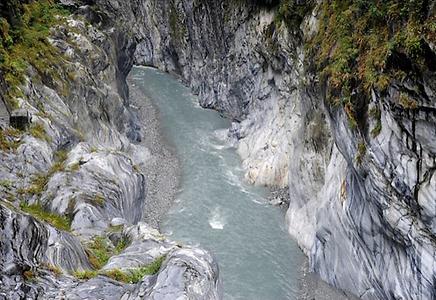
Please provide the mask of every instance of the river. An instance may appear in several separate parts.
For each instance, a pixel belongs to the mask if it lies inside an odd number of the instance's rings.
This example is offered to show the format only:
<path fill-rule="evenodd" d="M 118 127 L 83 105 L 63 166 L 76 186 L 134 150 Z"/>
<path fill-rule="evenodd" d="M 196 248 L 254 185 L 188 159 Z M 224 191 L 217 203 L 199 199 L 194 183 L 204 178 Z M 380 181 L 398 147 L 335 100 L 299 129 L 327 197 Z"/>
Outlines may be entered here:
<path fill-rule="evenodd" d="M 171 239 L 200 246 L 212 252 L 218 261 L 224 289 L 224 299 L 276 300 L 283 299 L 296 299 L 298 295 L 299 281 L 304 255 L 287 233 L 283 213 L 279 208 L 270 206 L 265 200 L 268 195 L 267 189 L 250 185 L 245 182 L 240 159 L 235 150 L 219 137 L 225 129 L 229 127 L 230 122 L 214 111 L 202 109 L 198 104 L 197 98 L 177 80 L 171 76 L 151 68 L 134 68 L 132 79 L 145 95 L 151 99 L 158 109 L 164 136 L 174 147 L 180 162 L 181 171 L 180 188 L 174 204 L 162 222 L 161 228 Z"/>

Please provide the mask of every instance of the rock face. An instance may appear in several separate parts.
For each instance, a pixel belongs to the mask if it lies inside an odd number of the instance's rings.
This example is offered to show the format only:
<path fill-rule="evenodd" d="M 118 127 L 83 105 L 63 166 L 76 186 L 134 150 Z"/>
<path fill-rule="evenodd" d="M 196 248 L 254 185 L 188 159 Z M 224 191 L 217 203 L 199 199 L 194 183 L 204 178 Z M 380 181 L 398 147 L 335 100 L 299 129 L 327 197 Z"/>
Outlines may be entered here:
<path fill-rule="evenodd" d="M 216 109 L 235 121 L 228 132 L 243 160 L 247 178 L 251 183 L 290 187 L 290 201 L 287 216 L 289 230 L 309 257 L 311 268 L 329 283 L 356 294 L 364 299 L 431 299 L 436 297 L 436 180 L 434 175 L 436 167 L 436 91 L 434 70 L 413 78 L 391 84 L 383 95 L 373 90 L 368 106 L 379 111 L 382 128 L 375 138 L 368 133 L 379 124 L 369 118 L 366 132 L 358 134 L 350 128 L 345 112 L 326 105 L 325 89 L 308 66 L 304 42 L 318 31 L 318 5 L 305 17 L 299 28 L 290 28 L 276 21 L 275 1 L 245 1 L 143 0 L 121 1 L 100 1 L 92 7 L 80 7 L 77 14 L 85 17 L 94 27 L 75 17 L 53 31 L 52 43 L 68 55 L 67 67 L 75 71 L 70 81 L 69 95 L 62 95 L 55 85 L 33 80 L 31 67 L 20 105 L 34 114 L 34 122 L 43 126 L 49 138 L 37 138 L 26 133 L 20 137 L 21 143 L 15 152 L 0 152 L 1 196 L 16 204 L 15 197 L 24 193 L 24 202 L 32 204 L 38 201 L 48 210 L 71 217 L 72 228 L 84 241 L 94 234 L 106 234 L 112 221 L 126 225 L 121 233 L 131 238 L 131 244 L 122 253 L 111 258 L 106 268 L 147 263 L 157 255 L 168 254 L 157 275 L 143 278 L 137 285 L 121 284 L 102 275 L 84 283 L 66 275 L 56 278 L 51 271 L 39 275 L 41 283 L 28 283 L 23 272 L 47 261 L 65 270 L 87 268 L 88 264 L 77 237 L 64 233 L 0 204 L 4 236 L 36 237 L 22 249 L 2 235 L 1 296 L 8 298 L 67 295 L 71 298 L 133 298 L 172 299 L 179 296 L 195 299 L 220 297 L 218 271 L 210 255 L 198 249 L 179 248 L 144 227 L 140 210 L 131 210 L 132 205 L 142 205 L 147 191 L 145 179 L 134 165 L 146 165 L 145 158 L 137 153 L 146 152 L 137 142 L 141 139 L 135 114 L 129 108 L 125 78 L 133 62 L 153 66 L 178 75 L 198 94 L 201 106 Z M 399 92 L 413 94 L 416 102 L 412 111 L 398 105 Z M 50 175 L 41 192 L 31 178 L 39 174 Z M 59 169 L 59 150 L 68 152 Z M 429 43 L 429 57 L 435 57 L 435 46 Z M 71 257 L 71 266 L 64 263 L 64 257 Z M 111 20 L 123 20 L 115 27 Z M 53 238 L 55 247 L 46 240 Z M 78 248 L 73 254 L 67 249 Z"/>
<path fill-rule="evenodd" d="M 291 105 L 288 99 L 292 97 L 300 97 L 297 88 L 301 77 L 297 66 L 287 59 L 302 50 L 296 49 L 286 31 L 275 35 L 273 25 L 274 15 L 272 11 L 260 10 L 252 3 L 237 4 L 226 1 L 208 1 L 200 3 L 193 1 L 182 1 L 166 2 L 144 1 L 141 18 L 140 40 L 135 54 L 137 63 L 156 66 L 166 71 L 180 75 L 185 82 L 191 86 L 194 93 L 199 94 L 202 106 L 215 109 L 240 122 L 233 123 L 232 134 L 239 139 L 238 151 L 243 159 L 247 172 L 247 178 L 251 183 L 287 186 L 288 170 L 289 144 L 282 141 L 291 139 L 288 123 L 299 123 L 299 108 Z M 282 53 L 270 53 L 270 48 L 274 45 L 280 45 Z M 283 76 L 282 72 L 287 72 L 291 76 Z"/>
<path fill-rule="evenodd" d="M 172 299 L 173 294 L 182 299 L 217 299 L 221 298 L 218 266 L 213 257 L 204 250 L 179 245 L 167 239 L 142 221 L 155 212 L 147 211 L 148 183 L 144 174 L 154 173 L 148 169 L 152 154 L 141 141 L 144 134 L 137 112 L 131 107 L 126 78 L 132 66 L 136 41 L 128 31 L 128 24 L 118 27 L 113 16 L 95 6 L 81 5 L 73 1 L 65 1 L 74 13 L 61 19 L 50 31 L 49 42 L 64 54 L 56 68 L 56 78 L 49 73 L 41 74 L 33 66 L 28 66 L 18 102 L 20 107 L 33 116 L 29 130 L 17 131 L 7 128 L 1 132 L 0 173 L 0 299 Z M 104 251 L 110 251 L 112 257 L 107 257 L 101 266 L 97 266 L 95 260 L 100 258 L 89 247 L 96 237 L 104 240 Z M 126 276 L 156 262 L 160 262 L 151 275 L 140 274 L 133 282 Z M 7 87 L 1 75 L 0 96 L 5 96 Z M 7 4 L 19 5 L 20 1 Z"/>
<path fill-rule="evenodd" d="M 369 109 L 373 107 L 380 111 L 382 130 L 375 138 L 368 133 L 378 124 L 370 120 L 365 134 L 358 134 L 350 128 L 344 111 L 325 106 L 325 90 L 317 81 L 317 75 L 304 67 L 305 60 L 304 41 L 317 32 L 317 5 L 294 31 L 274 21 L 276 10 L 247 1 L 196 1 L 182 0 L 168 1 L 146 0 L 135 2 L 136 33 L 139 42 L 134 56 L 137 63 L 154 66 L 180 76 L 199 96 L 201 106 L 215 109 L 235 120 L 228 134 L 234 138 L 247 172 L 247 178 L 251 183 L 284 186 L 289 185 L 291 199 L 287 217 L 290 233 L 295 237 L 310 259 L 312 269 L 333 285 L 352 292 L 365 299 L 431 299 L 435 297 L 436 256 L 435 227 L 436 188 L 434 178 L 436 145 L 435 84 L 434 71 L 422 74 L 416 78 L 393 83 L 383 95 L 373 91 Z M 412 112 L 397 104 L 400 91 L 413 93 L 418 100 Z M 434 56 L 434 45 L 430 45 L 432 55 Z"/>

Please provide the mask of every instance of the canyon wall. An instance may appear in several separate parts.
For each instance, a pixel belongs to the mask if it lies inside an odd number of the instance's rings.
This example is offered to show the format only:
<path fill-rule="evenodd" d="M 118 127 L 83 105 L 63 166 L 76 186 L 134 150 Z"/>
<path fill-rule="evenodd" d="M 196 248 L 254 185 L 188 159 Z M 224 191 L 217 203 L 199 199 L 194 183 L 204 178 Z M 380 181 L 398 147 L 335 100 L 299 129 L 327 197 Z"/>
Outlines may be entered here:
<path fill-rule="evenodd" d="M 65 62 L 52 66 L 60 77 L 53 78 L 49 69 L 41 75 L 33 66 L 28 68 L 18 101 L 19 106 L 33 115 L 32 130 L 25 132 L 7 132 L 0 156 L 1 190 L 2 248 L 2 295 L 53 295 L 61 284 L 66 287 L 59 292 L 79 298 L 92 289 L 96 297 L 134 297 L 164 293 L 219 298 L 218 268 L 209 254 L 198 249 L 180 248 L 141 222 L 144 212 L 135 208 L 146 205 L 147 184 L 140 169 L 148 166 L 140 144 L 141 136 L 137 118 L 129 103 L 125 79 L 133 63 L 153 66 L 179 76 L 199 97 L 201 106 L 217 110 L 234 121 L 227 137 L 237 148 L 246 169 L 246 179 L 253 184 L 288 187 L 290 200 L 287 216 L 289 231 L 309 257 L 311 268 L 329 283 L 367 299 L 431 299 L 435 297 L 436 256 L 435 227 L 436 203 L 435 154 L 436 150 L 435 47 L 433 42 L 424 38 L 426 61 L 423 69 L 412 56 L 393 57 L 390 63 L 391 68 L 422 71 L 390 83 L 382 92 L 374 87 L 359 109 L 359 125 L 353 129 L 348 111 L 328 102 L 329 86 L 313 66 L 315 58 L 309 55 L 308 42 L 320 31 L 321 1 L 313 4 L 299 22 L 290 25 L 280 18 L 275 2 L 194 0 L 64 1 L 77 12 L 66 23 L 51 30 L 50 43 L 66 54 Z M 124 222 L 124 229 L 115 236 L 127 236 L 132 243 L 122 253 L 111 258 L 108 265 L 118 268 L 135 262 L 148 263 L 157 257 L 135 256 L 136 249 L 147 252 L 152 243 L 159 255 L 168 254 L 159 273 L 134 285 L 122 285 L 103 275 L 83 282 L 66 274 L 57 279 L 51 270 L 38 276 L 45 279 L 43 286 L 25 280 L 25 275 L 43 264 L 54 265 L 64 273 L 87 270 L 90 263 L 80 243 L 97 234 L 112 236 L 107 229 Z M 61 231 L 22 212 L 30 205 L 40 205 L 54 214 L 67 215 L 77 236 Z M 196 279 L 204 289 L 196 292 L 189 288 L 197 283 L 191 282 L 174 291 L 170 282 L 162 292 L 158 283 L 170 278 L 171 268 L 178 274 L 195 269 L 205 276 Z M 19 248 L 10 236 L 35 237 L 29 245 Z M 1 95 L 7 94 L 4 83 L 0 82 Z M 375 112 L 376 118 L 369 117 L 371 111 Z"/>
<path fill-rule="evenodd" d="M 61 9 L 46 1 L 30 2 L 29 6 L 21 6 L 29 1 L 7 1 L 6 9 L 24 16 L 22 22 L 27 22 L 26 14 L 31 14 L 30 21 L 23 30 L 22 41 L 9 42 L 10 25 L 2 19 L 1 45 L 2 67 L 0 90 L 1 101 L 21 109 L 12 111 L 32 117 L 29 125 L 23 120 L 20 131 L 9 127 L 0 129 L 1 144 L 0 159 L 0 299 L 125 299 L 174 297 L 220 299 L 221 293 L 218 267 L 214 258 L 207 252 L 199 248 L 184 246 L 169 240 L 145 222 L 154 212 L 147 209 L 149 183 L 144 175 L 149 168 L 153 156 L 142 141 L 144 132 L 136 111 L 131 104 L 126 78 L 132 66 L 136 42 L 126 26 L 118 24 L 114 16 L 93 6 L 64 1 L 68 6 Z M 13 86 L 11 79 L 19 72 L 23 73 L 18 85 Z M 15 103 L 9 104 L 11 91 L 15 91 Z M 19 57 L 14 54 L 24 48 L 24 56 Z M 32 35 L 48 35 L 36 39 Z M 20 69 L 15 66 L 23 64 L 26 68 Z M 32 48 L 25 48 L 31 42 Z"/>
<path fill-rule="evenodd" d="M 351 126 L 347 111 L 327 103 L 327 86 L 312 66 L 314 58 L 307 55 L 307 44 L 318 31 L 321 2 L 316 3 L 304 17 L 300 25 L 292 27 L 277 19 L 277 8 L 260 5 L 254 1 L 190 1 L 186 0 L 158 1 L 149 0 L 138 3 L 134 11 L 138 44 L 135 54 L 136 63 L 154 66 L 179 76 L 198 95 L 202 106 L 214 109 L 234 120 L 229 134 L 243 160 L 247 180 L 253 184 L 289 187 L 290 201 L 287 217 L 289 231 L 309 257 L 311 268 L 329 283 L 353 293 L 365 299 L 432 299 L 435 295 L 436 253 L 434 216 L 436 207 L 435 164 L 435 108 L 434 44 L 429 40 L 422 41 L 428 46 L 426 71 L 391 82 L 383 93 L 374 88 L 359 116 L 366 123 L 357 129 Z M 414 65 L 414 58 L 405 56 L 398 60 L 392 59 L 392 68 L 402 69 L 402 60 Z M 403 93 L 415 98 L 413 109 L 400 104 Z M 370 111 L 375 111 L 379 118 L 369 118 Z"/>

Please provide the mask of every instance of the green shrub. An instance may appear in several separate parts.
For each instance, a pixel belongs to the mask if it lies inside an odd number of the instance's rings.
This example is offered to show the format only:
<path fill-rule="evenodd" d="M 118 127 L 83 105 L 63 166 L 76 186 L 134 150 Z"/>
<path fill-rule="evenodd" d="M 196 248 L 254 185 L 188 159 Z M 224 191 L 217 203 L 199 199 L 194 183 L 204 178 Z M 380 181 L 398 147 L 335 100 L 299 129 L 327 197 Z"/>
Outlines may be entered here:
<path fill-rule="evenodd" d="M 299 27 L 304 17 L 310 12 L 314 5 L 314 1 L 310 0 L 307 1 L 303 4 L 297 4 L 296 0 L 281 0 L 279 5 L 278 10 L 275 21 L 277 23 L 284 21 L 288 28 L 295 30 L 299 30 Z"/>
<path fill-rule="evenodd" d="M 307 43 L 307 57 L 316 61 L 316 68 L 321 75 L 321 80 L 326 84 L 329 103 L 334 105 L 341 104 L 346 110 L 351 126 L 357 125 L 356 118 L 364 116 L 365 101 L 369 100 L 371 88 L 384 93 L 393 80 L 402 80 L 410 70 L 403 70 L 402 67 L 388 62 L 394 53 L 400 53 L 411 59 L 414 65 L 421 68 L 426 68 L 425 57 L 423 49 L 424 40 L 435 44 L 436 40 L 436 15 L 427 13 L 431 8 L 426 0 L 413 0 L 409 1 L 395 0 L 380 1 L 376 0 L 334 0 L 321 2 L 319 30 L 315 37 Z M 415 106 L 409 101 L 404 101 L 407 108 Z"/>
<path fill-rule="evenodd" d="M 95 236 L 92 240 L 87 246 L 89 260 L 94 269 L 100 270 L 108 261 L 112 254 L 110 242 L 107 238 L 99 236 Z"/>
<path fill-rule="evenodd" d="M 63 19 L 56 16 L 65 16 L 70 13 L 52 0 L 40 0 L 33 1 L 28 4 L 14 3 L 17 11 L 21 12 L 16 15 L 17 19 L 13 27 L 6 18 L 0 17 L 0 70 L 3 74 L 8 88 L 6 98 L 12 108 L 18 107 L 15 98 L 23 95 L 20 86 L 23 82 L 25 73 L 28 66 L 31 65 L 37 70 L 41 78 L 46 79 L 60 79 L 58 67 L 62 61 L 62 55 L 59 50 L 50 44 L 47 38 L 50 33 L 50 28 L 57 24 L 63 22 Z M 60 87 L 52 86 L 59 89 Z"/>

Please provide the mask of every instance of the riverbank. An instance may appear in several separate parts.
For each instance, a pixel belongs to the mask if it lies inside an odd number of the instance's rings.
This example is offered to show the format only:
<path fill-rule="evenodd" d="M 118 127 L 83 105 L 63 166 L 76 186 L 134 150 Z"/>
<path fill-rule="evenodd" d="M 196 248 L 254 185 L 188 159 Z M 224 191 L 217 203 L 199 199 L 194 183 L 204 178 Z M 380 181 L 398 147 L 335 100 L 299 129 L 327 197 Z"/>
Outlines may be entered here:
<path fill-rule="evenodd" d="M 131 106 L 137 114 L 141 129 L 141 140 L 139 144 L 148 149 L 149 153 L 144 154 L 148 157 L 146 165 L 139 167 L 146 178 L 147 186 L 147 191 L 144 216 L 143 221 L 156 228 L 159 228 L 159 224 L 163 215 L 167 212 L 173 203 L 178 190 L 180 177 L 180 165 L 174 148 L 169 141 L 167 141 L 162 133 L 161 128 L 158 108 L 154 104 L 135 84 L 132 80 L 132 72 L 127 79 L 129 90 L 129 95 Z"/>

